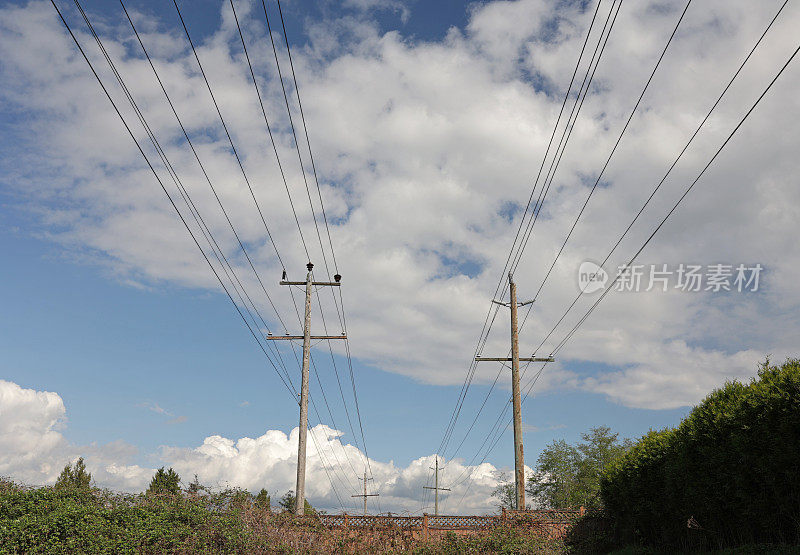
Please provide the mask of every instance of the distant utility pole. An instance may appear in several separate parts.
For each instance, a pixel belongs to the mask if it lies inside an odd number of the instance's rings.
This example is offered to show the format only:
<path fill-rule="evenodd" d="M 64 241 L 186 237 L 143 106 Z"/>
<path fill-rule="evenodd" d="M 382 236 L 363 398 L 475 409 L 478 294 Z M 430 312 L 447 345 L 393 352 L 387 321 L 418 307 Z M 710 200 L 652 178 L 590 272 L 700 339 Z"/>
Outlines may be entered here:
<path fill-rule="evenodd" d="M 351 495 L 351 497 L 363 497 L 363 504 L 364 504 L 363 508 L 364 516 L 367 516 L 367 498 L 373 496 L 377 497 L 380 494 L 367 494 L 367 472 L 365 468 L 363 482 L 364 480 L 364 493 L 356 495 Z"/>
<path fill-rule="evenodd" d="M 496 361 L 512 363 L 512 391 L 513 415 L 515 474 L 515 504 L 517 510 L 525 510 L 525 494 L 523 440 L 521 413 L 519 361 L 532 362 L 554 362 L 553 357 L 519 357 L 517 308 L 533 303 L 529 301 L 522 303 L 517 303 L 516 288 L 511 272 L 509 272 L 510 298 L 509 303 L 502 303 L 495 300 L 491 302 L 504 306 L 509 306 L 511 310 L 511 358 L 476 357 L 475 361 Z"/>
<path fill-rule="evenodd" d="M 435 470 L 435 483 L 434 487 L 423 486 L 423 489 L 430 489 L 434 490 L 435 500 L 435 516 L 438 516 L 439 512 L 439 491 L 450 491 L 450 488 L 440 488 L 438 485 L 439 470 L 438 459 L 438 454 L 435 460 L 435 468 L 430 468 Z"/>
<path fill-rule="evenodd" d="M 280 285 L 297 286 L 305 286 L 305 311 L 304 332 L 303 336 L 293 336 L 289 335 L 279 336 L 268 335 L 265 339 L 274 340 L 303 340 L 302 379 L 300 397 L 300 413 L 297 475 L 295 495 L 295 514 L 304 515 L 305 499 L 306 450 L 308 427 L 309 366 L 311 340 L 326 339 L 346 339 L 346 335 L 332 336 L 312 336 L 310 332 L 311 324 L 311 301 L 313 286 L 340 286 L 341 276 L 337 273 L 334 277 L 335 282 L 314 282 L 312 273 L 313 265 L 310 261 L 307 265 L 308 272 L 305 282 L 286 281 L 286 272 L 284 271 Z"/>

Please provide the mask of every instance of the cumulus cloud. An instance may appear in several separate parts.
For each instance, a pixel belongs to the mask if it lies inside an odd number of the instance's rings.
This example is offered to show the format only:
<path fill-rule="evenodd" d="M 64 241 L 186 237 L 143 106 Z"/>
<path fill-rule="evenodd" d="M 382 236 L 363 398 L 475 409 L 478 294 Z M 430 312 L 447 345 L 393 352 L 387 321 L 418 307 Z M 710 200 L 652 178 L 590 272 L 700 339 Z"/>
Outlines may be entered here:
<path fill-rule="evenodd" d="M 132 463 L 140 454 L 136 447 L 121 441 L 100 445 L 81 446 L 69 442 L 62 433 L 67 412 L 62 399 L 57 393 L 25 389 L 14 383 L 0 380 L 0 474 L 30 484 L 52 484 L 65 464 L 83 456 L 97 486 L 138 493 L 146 488 L 156 469 Z M 418 512 L 430 509 L 419 501 L 434 460 L 434 455 L 419 457 L 405 467 L 368 458 L 358 448 L 340 441 L 343 433 L 320 423 L 309 431 L 307 458 L 307 497 L 317 507 L 330 510 L 355 509 L 361 506 L 349 496 L 360 491 L 358 476 L 368 466 L 374 479 L 369 485 L 380 494 L 380 503 L 370 507 L 371 511 Z M 278 430 L 269 430 L 255 438 L 244 437 L 235 440 L 216 435 L 208 436 L 196 447 L 162 446 L 157 452 L 146 454 L 146 459 L 156 461 L 156 466 L 172 466 L 187 483 L 196 475 L 203 484 L 216 488 L 237 487 L 256 492 L 263 488 L 278 496 L 295 488 L 298 431 L 297 427 L 288 434 Z M 487 462 L 478 466 L 465 466 L 460 460 L 446 461 L 439 459 L 443 469 L 439 479 L 454 486 L 442 501 L 451 513 L 481 513 L 491 511 L 494 504 L 491 494 L 502 478 L 502 472 Z"/>
<path fill-rule="evenodd" d="M 48 455 L 65 447 L 65 441 L 60 431 L 63 426 L 66 411 L 61 397 L 57 393 L 24 389 L 12 382 L 0 380 L 0 450 L 3 454 L 0 464 L 0 475 L 22 474 L 21 479 L 29 479 L 34 476 L 43 475 L 50 479 L 58 468 L 54 467 Z"/>
<path fill-rule="evenodd" d="M 465 29 L 452 29 L 439 41 L 414 41 L 396 31 L 381 34 L 369 20 L 342 17 L 311 23 L 306 46 L 296 48 L 294 60 L 345 291 L 352 351 L 362 361 L 430 383 L 460 384 L 469 361 L 466 346 L 474 343 L 516 227 L 519 214 L 537 170 L 594 5 L 543 0 L 475 4 Z M 664 408 L 689 404 L 726 379 L 748 377 L 765 353 L 790 353 L 799 325 L 791 315 L 800 300 L 794 277 L 800 258 L 796 247 L 800 129 L 788 124 L 798 112 L 798 72 L 791 67 L 643 256 L 643 263 L 762 263 L 766 268 L 761 292 L 750 295 L 668 292 L 611 295 L 585 324 L 537 387 L 574 387 L 600 393 L 628 406 Z M 48 3 L 36 2 L 0 9 L 3 99 L 29 121 L 4 167 L 24 206 L 38 213 L 43 230 L 73 254 L 103 265 L 122 280 L 154 286 L 164 283 L 216 289 L 213 278 L 79 58 Z M 717 0 L 692 5 L 641 107 L 520 336 L 525 349 L 538 344 L 576 293 L 576 270 L 584 259 L 602 259 L 778 8 L 776 4 Z M 677 19 L 679 6 L 654 1 L 624 4 L 531 242 L 516 273 L 521 295 L 533 294 L 544 276 Z M 301 272 L 306 259 L 268 139 L 229 11 L 222 1 L 220 28 L 200 42 L 199 51 L 250 176 L 288 271 Z M 263 275 L 277 277 L 281 270 L 214 113 L 190 51 L 172 24 L 133 14 L 142 21 L 158 67 L 221 196 Z M 700 136 L 608 266 L 626 261 L 698 171 L 795 47 L 798 6 L 788 6 Z M 258 290 L 151 74 L 121 18 L 102 30 L 105 42 L 169 156 L 224 249 L 231 254 L 248 288 Z M 266 56 L 254 56 L 291 194 L 314 258 L 321 270 L 312 217 L 295 155 L 276 72 Z M 272 52 L 259 23 L 245 27 L 253 52 Z M 502 313 L 484 351 L 505 352 L 507 342 Z M 108 84 L 113 80 L 77 21 L 78 34 Z M 283 315 L 294 313 L 288 293 L 274 289 L 275 304 Z M 549 348 L 575 323 L 590 299 L 565 320 Z M 494 369 L 480 367 L 475 380 L 490 381 Z M 395 3 L 352 1 L 365 9 Z"/>

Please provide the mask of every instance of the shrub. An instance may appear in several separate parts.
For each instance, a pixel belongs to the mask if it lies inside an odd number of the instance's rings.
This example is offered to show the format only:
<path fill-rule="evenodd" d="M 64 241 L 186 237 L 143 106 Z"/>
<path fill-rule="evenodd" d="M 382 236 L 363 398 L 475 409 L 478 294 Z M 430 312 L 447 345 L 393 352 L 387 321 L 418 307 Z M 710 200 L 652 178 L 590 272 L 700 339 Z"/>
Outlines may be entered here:
<path fill-rule="evenodd" d="M 699 544 L 732 545 L 760 541 L 800 542 L 800 460 L 800 361 L 791 359 L 779 367 L 766 362 L 759 368 L 758 377 L 747 384 L 732 382 L 711 393 L 675 428 L 647 434 L 625 455 L 610 465 L 602 480 L 601 494 L 619 540 L 657 545 Z"/>
<path fill-rule="evenodd" d="M 196 551 L 219 551 L 242 550 L 247 535 L 240 520 L 227 513 L 211 512 L 204 500 L 179 496 L 154 497 L 113 494 L 95 489 L 8 488 L 0 496 L 0 551 L 15 553 L 41 553 L 58 552 L 81 553 L 102 553 Z"/>

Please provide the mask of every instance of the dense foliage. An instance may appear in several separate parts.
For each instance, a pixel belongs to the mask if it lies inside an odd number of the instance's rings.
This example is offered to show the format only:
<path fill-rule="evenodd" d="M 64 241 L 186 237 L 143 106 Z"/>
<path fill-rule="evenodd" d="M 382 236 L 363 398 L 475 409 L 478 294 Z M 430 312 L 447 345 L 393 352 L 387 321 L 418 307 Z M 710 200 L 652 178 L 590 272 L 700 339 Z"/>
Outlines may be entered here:
<path fill-rule="evenodd" d="M 473 554 L 534 554 L 543 555 L 568 553 L 568 548 L 561 540 L 548 540 L 533 531 L 520 528 L 506 527 L 498 527 L 487 534 L 473 535 L 457 535 L 452 532 L 445 534 L 441 541 L 430 542 L 410 551 L 415 555 L 424 555 L 433 554 L 444 555 Z"/>
<path fill-rule="evenodd" d="M 755 541 L 800 542 L 800 387 L 800 360 L 789 360 L 780 367 L 764 363 L 750 384 L 731 382 L 710 394 L 676 428 L 650 432 L 638 441 L 629 452 L 611 465 L 602 481 L 602 498 L 620 541 L 661 545 L 732 545 Z"/>
<path fill-rule="evenodd" d="M 22 488 L 6 482 L 0 484 L 0 551 L 14 553 L 115 553 L 193 551 L 236 551 L 244 548 L 247 533 L 237 513 L 227 502 L 227 495 L 214 498 L 205 498 L 177 495 L 120 495 L 92 488 Z"/>
<path fill-rule="evenodd" d="M 325 528 L 315 517 L 298 518 L 288 512 L 272 513 L 258 507 L 257 497 L 243 490 L 226 490 L 212 494 L 206 486 L 202 495 L 192 493 L 123 495 L 92 488 L 25 488 L 0 479 L 0 553 L 238 553 L 247 554 L 270 553 L 525 553 L 563 553 L 566 546 L 559 540 L 546 540 L 533 529 L 503 527 L 486 534 L 464 536 L 432 534 L 427 540 L 420 534 L 398 528 L 352 531 Z"/>

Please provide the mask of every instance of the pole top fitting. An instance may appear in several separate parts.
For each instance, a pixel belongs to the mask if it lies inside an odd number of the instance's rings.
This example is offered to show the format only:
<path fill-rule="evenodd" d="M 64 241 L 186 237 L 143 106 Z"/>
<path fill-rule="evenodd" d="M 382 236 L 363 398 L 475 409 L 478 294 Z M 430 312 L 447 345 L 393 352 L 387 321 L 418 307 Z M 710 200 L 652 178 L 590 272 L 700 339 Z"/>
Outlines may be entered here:
<path fill-rule="evenodd" d="M 334 277 L 335 282 L 339 283 L 341 280 L 342 276 L 340 274 L 336 274 L 332 277 Z"/>
<path fill-rule="evenodd" d="M 308 271 L 312 271 L 314 265 L 312 265 L 314 264 L 310 262 L 306 264 Z"/>

